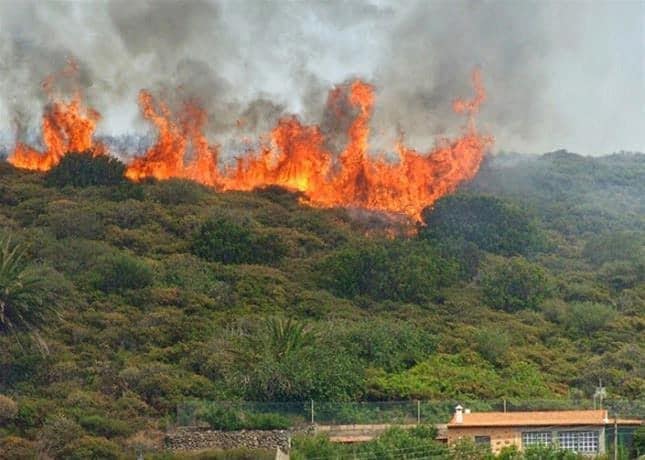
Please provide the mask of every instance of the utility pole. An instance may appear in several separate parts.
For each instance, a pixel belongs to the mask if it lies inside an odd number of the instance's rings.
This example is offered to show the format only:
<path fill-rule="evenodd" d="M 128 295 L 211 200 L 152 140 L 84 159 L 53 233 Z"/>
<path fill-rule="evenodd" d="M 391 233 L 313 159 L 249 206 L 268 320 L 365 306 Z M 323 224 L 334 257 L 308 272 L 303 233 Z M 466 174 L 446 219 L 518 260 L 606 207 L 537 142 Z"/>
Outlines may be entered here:
<path fill-rule="evenodd" d="M 417 400 L 417 425 L 420 425 L 421 414 L 420 407 L 420 400 Z"/>
<path fill-rule="evenodd" d="M 617 419 L 615 415 L 614 420 L 614 457 L 613 455 L 614 460 L 618 460 L 618 430 Z"/>
<path fill-rule="evenodd" d="M 314 422 L 314 401 L 315 400 L 311 399 L 310 410 L 311 408 L 311 423 L 313 426 Z"/>
<path fill-rule="evenodd" d="M 602 385 L 602 382 L 600 378 L 599 380 L 599 386 L 597 387 L 595 392 L 593 396 L 594 404 L 594 409 L 596 409 L 596 400 L 599 400 L 599 409 L 603 409 L 603 401 L 607 394 L 605 389 Z"/>

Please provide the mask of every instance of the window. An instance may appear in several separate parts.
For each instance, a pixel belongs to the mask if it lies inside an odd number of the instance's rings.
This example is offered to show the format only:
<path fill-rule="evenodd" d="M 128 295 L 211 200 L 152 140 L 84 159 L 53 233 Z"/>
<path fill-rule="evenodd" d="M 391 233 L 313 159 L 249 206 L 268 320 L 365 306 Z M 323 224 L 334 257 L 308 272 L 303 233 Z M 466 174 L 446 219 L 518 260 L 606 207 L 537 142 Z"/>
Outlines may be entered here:
<path fill-rule="evenodd" d="M 475 436 L 474 440 L 477 445 L 481 445 L 490 446 L 491 442 L 491 440 L 490 436 Z"/>
<path fill-rule="evenodd" d="M 562 448 L 581 453 L 593 453 L 598 452 L 599 444 L 599 435 L 598 431 L 562 431 L 558 433 L 559 444 Z"/>
<path fill-rule="evenodd" d="M 543 445 L 547 445 L 551 444 L 551 431 L 537 431 L 533 432 L 522 432 L 522 446 Z"/>

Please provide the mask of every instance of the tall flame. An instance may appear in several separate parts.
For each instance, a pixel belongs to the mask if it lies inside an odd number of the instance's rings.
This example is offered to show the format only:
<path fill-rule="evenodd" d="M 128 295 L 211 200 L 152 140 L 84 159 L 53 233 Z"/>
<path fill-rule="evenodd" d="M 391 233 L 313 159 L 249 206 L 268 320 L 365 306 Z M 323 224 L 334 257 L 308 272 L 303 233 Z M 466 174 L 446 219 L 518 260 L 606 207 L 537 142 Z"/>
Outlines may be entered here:
<path fill-rule="evenodd" d="M 476 96 L 471 100 L 456 100 L 453 109 L 468 116 L 468 122 L 463 134 L 454 141 L 443 140 L 437 148 L 425 153 L 419 153 L 400 142 L 396 147 L 399 161 L 391 162 L 369 154 L 369 124 L 374 104 L 374 87 L 357 79 L 350 85 L 338 87 L 330 92 L 327 105 L 331 112 L 339 117 L 344 115 L 344 102 L 356 113 L 347 128 L 347 144 L 338 156 L 325 147 L 326 139 L 319 125 L 305 126 L 296 117 L 284 117 L 271 132 L 271 142 L 262 146 L 259 150 L 239 159 L 234 167 L 219 170 L 217 148 L 208 146 L 201 131 L 205 114 L 193 105 L 187 106 L 175 121 L 165 105 L 161 104 L 158 110 L 151 109 L 152 98 L 144 92 L 140 102 L 144 116 L 153 122 L 159 131 L 158 141 L 148 152 L 130 165 L 127 174 L 131 179 L 180 177 L 192 179 L 224 190 L 247 190 L 270 185 L 278 185 L 303 192 L 308 203 L 315 206 L 351 206 L 373 210 L 403 213 L 418 219 L 422 209 L 456 188 L 460 183 L 473 177 L 478 170 L 486 149 L 492 144 L 492 138 L 478 134 L 473 118 L 486 97 L 479 71 L 475 71 L 472 78 Z M 192 159 L 187 159 L 187 147 L 191 143 L 193 147 Z"/>
<path fill-rule="evenodd" d="M 100 116 L 98 112 L 84 105 L 80 91 L 76 91 L 69 101 L 59 100 L 54 97 L 52 90 L 53 82 L 60 74 L 54 74 L 45 79 L 42 85 L 50 100 L 43 115 L 41 127 L 44 147 L 43 153 L 23 142 L 19 142 L 7 160 L 16 167 L 33 170 L 46 171 L 58 164 L 63 156 L 69 152 L 90 152 L 94 155 L 99 155 L 105 153 L 105 148 L 102 144 L 93 142 L 93 136 Z M 73 60 L 59 73 L 66 77 L 74 76 L 78 72 L 78 68 Z"/>
<path fill-rule="evenodd" d="M 475 94 L 471 100 L 457 99 L 452 106 L 455 112 L 468 116 L 462 135 L 453 141 L 445 139 L 428 152 L 420 153 L 400 141 L 394 148 L 398 158 L 392 162 L 369 153 L 370 122 L 375 102 L 374 87 L 360 80 L 334 88 L 328 96 L 327 110 L 334 128 L 344 128 L 347 141 L 339 154 L 329 147 L 331 139 L 319 125 L 304 125 L 294 116 L 282 118 L 259 148 L 238 159 L 233 165 L 220 168 L 218 146 L 209 144 L 203 132 L 208 116 L 197 101 L 189 100 L 176 112 L 144 90 L 139 93 L 139 104 L 144 118 L 150 121 L 158 131 L 157 140 L 146 153 L 128 164 L 126 176 L 136 181 L 149 177 L 160 179 L 177 178 L 189 179 L 223 190 L 251 190 L 258 187 L 277 185 L 303 192 L 306 203 L 320 207 L 344 206 L 399 213 L 419 220 L 422 209 L 456 188 L 460 183 L 473 177 L 478 170 L 486 150 L 492 144 L 493 138 L 479 134 L 475 126 L 474 117 L 486 97 L 479 72 L 475 71 L 472 78 Z M 19 143 L 9 160 L 18 167 L 40 170 L 49 170 L 69 151 L 89 151 L 100 155 L 105 149 L 91 140 L 100 115 L 95 111 L 84 107 L 79 93 L 68 102 L 54 101 L 48 106 L 43 118 L 43 139 L 46 149 L 43 153 Z"/>

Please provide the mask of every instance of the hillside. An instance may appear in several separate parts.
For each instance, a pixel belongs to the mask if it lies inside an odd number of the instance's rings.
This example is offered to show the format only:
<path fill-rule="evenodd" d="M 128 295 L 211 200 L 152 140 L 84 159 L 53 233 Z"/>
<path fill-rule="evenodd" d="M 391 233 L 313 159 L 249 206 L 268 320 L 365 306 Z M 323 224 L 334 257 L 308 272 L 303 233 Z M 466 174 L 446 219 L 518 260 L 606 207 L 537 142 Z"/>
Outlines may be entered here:
<path fill-rule="evenodd" d="M 0 228 L 3 244 L 24 247 L 26 268 L 37 274 L 42 307 L 54 310 L 34 327 L 10 327 L 0 322 L 0 392 L 18 405 L 0 431 L 0 435 L 40 441 L 72 427 L 76 437 L 105 437 L 122 446 L 139 431 L 162 428 L 174 420 L 177 404 L 189 399 L 273 401 L 342 401 L 428 399 L 554 399 L 591 396 L 600 378 L 612 398 L 641 398 L 645 390 L 643 334 L 645 323 L 645 154 L 619 154 L 598 158 L 556 152 L 538 157 L 503 155 L 488 160 L 474 181 L 424 212 L 424 224 L 413 233 L 400 221 L 343 209 L 319 209 L 300 204 L 295 194 L 275 188 L 250 192 L 217 193 L 194 183 L 176 180 L 135 184 L 117 178 L 95 186 L 115 164 L 93 170 L 65 161 L 47 175 L 20 171 L 0 162 Z M 65 446 L 49 447 L 51 453 L 64 456 Z M 61 428 L 63 418 L 71 427 Z"/>

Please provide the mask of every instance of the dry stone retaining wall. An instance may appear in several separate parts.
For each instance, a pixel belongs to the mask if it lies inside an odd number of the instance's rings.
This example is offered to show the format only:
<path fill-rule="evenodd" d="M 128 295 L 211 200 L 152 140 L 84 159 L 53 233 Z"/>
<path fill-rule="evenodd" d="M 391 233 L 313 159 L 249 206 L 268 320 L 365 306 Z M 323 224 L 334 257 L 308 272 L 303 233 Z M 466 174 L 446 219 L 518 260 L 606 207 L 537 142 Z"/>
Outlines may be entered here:
<path fill-rule="evenodd" d="M 287 453 L 290 449 L 291 432 L 287 430 L 255 430 L 223 431 L 192 427 L 180 427 L 166 434 L 165 443 L 167 449 L 174 450 L 228 449 L 241 448 L 274 449 L 279 448 Z"/>

